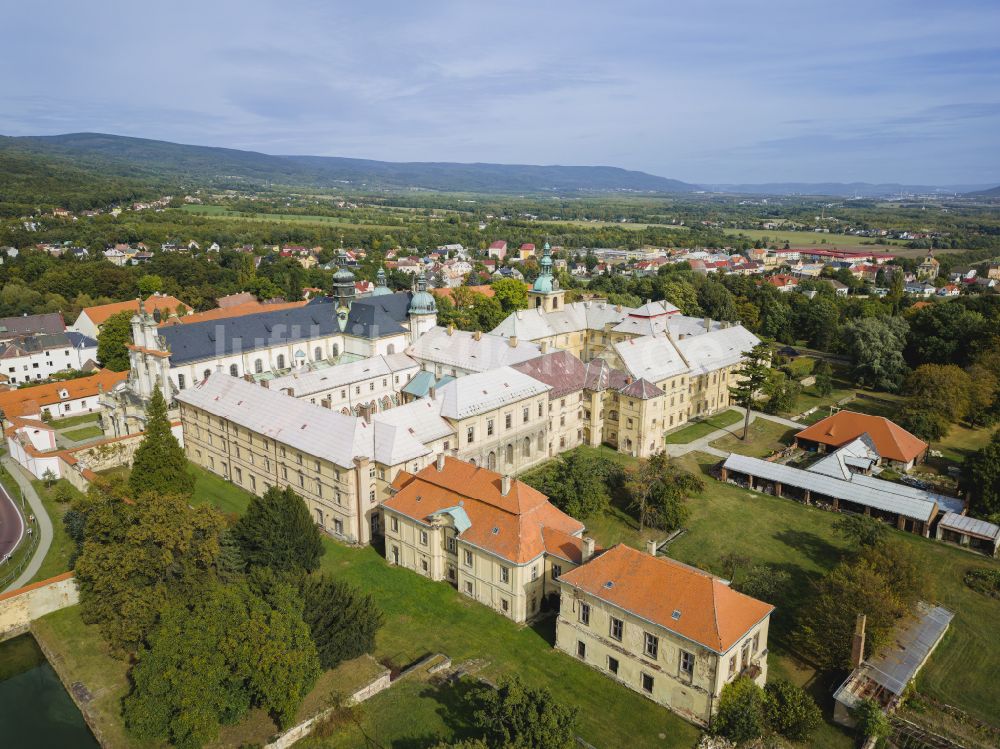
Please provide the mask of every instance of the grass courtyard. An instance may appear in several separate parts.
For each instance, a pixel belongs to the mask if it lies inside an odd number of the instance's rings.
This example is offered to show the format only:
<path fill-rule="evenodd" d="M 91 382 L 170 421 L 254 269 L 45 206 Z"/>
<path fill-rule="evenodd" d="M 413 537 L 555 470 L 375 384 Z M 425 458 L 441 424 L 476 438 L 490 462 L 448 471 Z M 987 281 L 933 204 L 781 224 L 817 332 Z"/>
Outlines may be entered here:
<path fill-rule="evenodd" d="M 66 438 L 75 442 L 81 442 L 100 438 L 104 436 L 103 430 L 98 425 L 91 425 L 65 431 L 61 433 Z"/>
<path fill-rule="evenodd" d="M 712 442 L 711 446 L 724 451 L 762 458 L 768 456 L 790 444 L 795 433 L 800 430 L 758 416 L 755 420 L 750 423 L 746 440 L 742 439 L 743 431 L 741 426 L 733 429 L 731 433 Z"/>
<path fill-rule="evenodd" d="M 686 444 L 706 436 L 717 430 L 739 423 L 744 416 L 737 410 L 728 410 L 687 425 L 682 428 L 667 434 L 664 440 L 666 444 Z"/>

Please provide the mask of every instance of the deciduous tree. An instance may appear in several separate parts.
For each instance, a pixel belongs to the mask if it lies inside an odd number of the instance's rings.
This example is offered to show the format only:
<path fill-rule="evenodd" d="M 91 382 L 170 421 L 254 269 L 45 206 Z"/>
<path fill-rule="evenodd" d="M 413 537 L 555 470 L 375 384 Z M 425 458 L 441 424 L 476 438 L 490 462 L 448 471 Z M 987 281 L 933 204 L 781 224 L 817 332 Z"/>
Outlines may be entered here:
<path fill-rule="evenodd" d="M 641 459 L 626 468 L 625 487 L 630 499 L 630 505 L 637 515 L 641 532 L 647 525 L 663 530 L 675 530 L 683 524 L 690 513 L 685 503 L 687 497 L 702 490 L 704 485 L 699 477 L 679 468 L 665 452 L 661 451 L 645 459 Z"/>
<path fill-rule="evenodd" d="M 484 732 L 484 739 L 487 745 L 507 749 L 567 749 L 574 744 L 573 730 L 577 715 L 577 708 L 564 706 L 556 702 L 547 689 L 527 686 L 516 676 L 502 678 L 496 688 L 482 687 L 475 690 L 469 698 L 474 708 L 473 722 L 477 728 Z"/>
<path fill-rule="evenodd" d="M 132 342 L 131 331 L 131 319 L 134 313 L 130 311 L 124 311 L 115 314 L 108 318 L 102 325 L 97 338 L 98 342 L 97 355 L 102 366 L 113 371 L 123 371 L 128 370 L 130 366 L 129 356 L 126 345 Z"/>

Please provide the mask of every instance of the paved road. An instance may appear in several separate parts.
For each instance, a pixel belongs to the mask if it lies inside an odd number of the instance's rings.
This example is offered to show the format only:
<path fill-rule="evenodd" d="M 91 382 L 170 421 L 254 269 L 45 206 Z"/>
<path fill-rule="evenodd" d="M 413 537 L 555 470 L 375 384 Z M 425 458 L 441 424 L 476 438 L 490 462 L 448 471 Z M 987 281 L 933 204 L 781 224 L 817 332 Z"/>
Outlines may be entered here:
<path fill-rule="evenodd" d="M 36 517 L 35 532 L 39 534 L 39 542 L 30 562 L 19 577 L 6 590 L 16 589 L 28 584 L 37 573 L 49 550 L 53 537 L 53 528 L 51 520 L 40 498 L 30 482 L 30 476 L 8 455 L 4 455 L 2 459 L 3 465 L 13 477 L 25 495 L 31 513 Z"/>
<path fill-rule="evenodd" d="M 10 497 L 4 487 L 0 484 L 0 559 L 13 552 L 25 535 L 25 522 L 18 509 L 14 498 Z"/>

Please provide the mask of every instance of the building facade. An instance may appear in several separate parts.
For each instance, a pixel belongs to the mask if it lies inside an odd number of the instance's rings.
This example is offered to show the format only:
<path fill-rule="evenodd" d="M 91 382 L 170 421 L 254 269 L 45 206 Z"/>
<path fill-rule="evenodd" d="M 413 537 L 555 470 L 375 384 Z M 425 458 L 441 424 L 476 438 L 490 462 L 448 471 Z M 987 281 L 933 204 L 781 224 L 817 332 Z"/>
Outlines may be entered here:
<path fill-rule="evenodd" d="M 655 555 L 655 547 L 642 552 L 620 544 L 560 576 L 561 600 L 556 632 L 556 648 L 701 726 L 710 723 L 723 687 L 740 675 L 747 675 L 762 687 L 766 681 L 768 625 L 773 606 L 733 591 L 727 583 L 701 570 Z"/>

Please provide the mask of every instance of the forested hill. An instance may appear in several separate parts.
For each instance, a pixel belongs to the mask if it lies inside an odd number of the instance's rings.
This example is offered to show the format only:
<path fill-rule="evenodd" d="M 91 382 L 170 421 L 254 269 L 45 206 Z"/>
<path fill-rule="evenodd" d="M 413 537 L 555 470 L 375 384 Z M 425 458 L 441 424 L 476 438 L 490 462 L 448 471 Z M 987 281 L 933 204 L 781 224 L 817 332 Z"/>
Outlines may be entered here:
<path fill-rule="evenodd" d="M 994 188 L 968 193 L 968 197 L 985 197 L 989 198 L 996 197 L 1000 197 L 1000 185 Z"/>
<path fill-rule="evenodd" d="M 108 177 L 209 184 L 229 187 L 271 184 L 333 188 L 378 189 L 417 188 L 456 192 L 516 193 L 573 192 L 619 192 L 672 193 L 693 191 L 696 186 L 646 173 L 605 166 L 550 166 L 416 162 L 398 163 L 335 157 L 303 156 L 278 156 L 234 149 L 177 144 L 169 142 L 95 133 L 80 133 L 54 136 L 0 137 L 0 157 L 8 154 L 72 160 L 74 165 Z"/>

